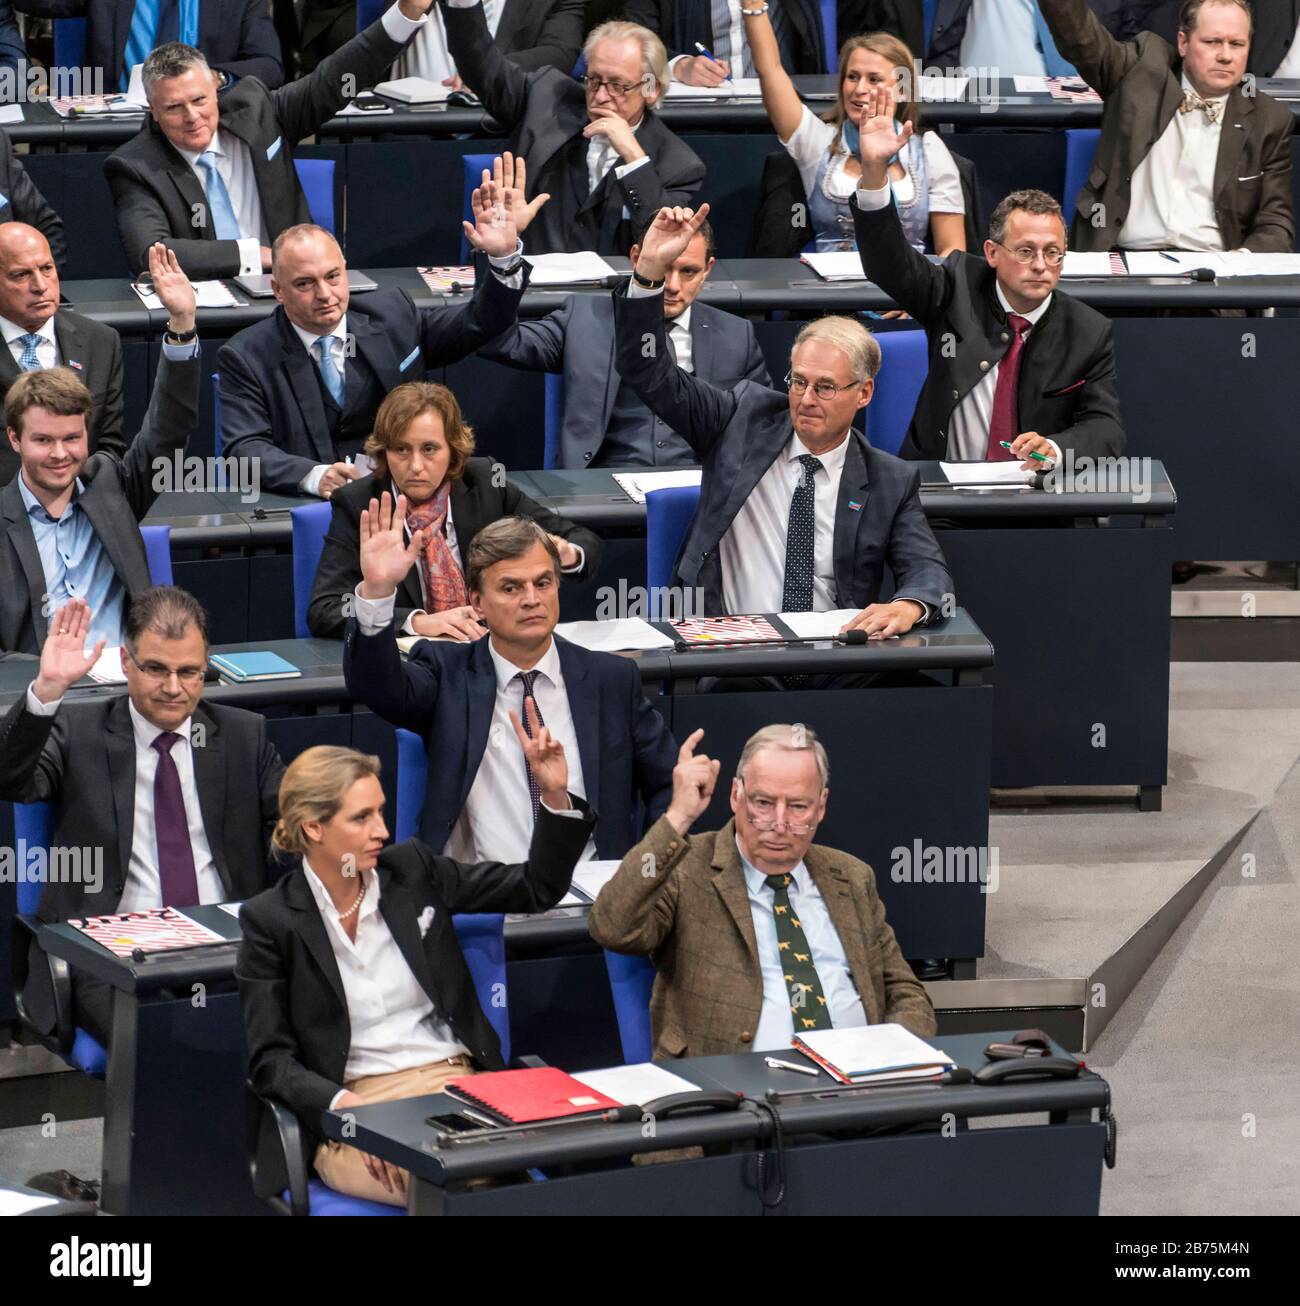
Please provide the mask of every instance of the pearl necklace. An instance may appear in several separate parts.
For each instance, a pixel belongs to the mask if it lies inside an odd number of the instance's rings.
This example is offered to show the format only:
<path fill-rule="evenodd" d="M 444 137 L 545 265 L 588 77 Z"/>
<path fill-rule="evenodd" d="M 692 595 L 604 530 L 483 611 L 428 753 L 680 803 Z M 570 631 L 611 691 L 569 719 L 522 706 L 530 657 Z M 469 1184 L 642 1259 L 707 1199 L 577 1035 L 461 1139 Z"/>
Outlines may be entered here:
<path fill-rule="evenodd" d="M 363 877 L 360 888 L 356 899 L 350 908 L 345 912 L 339 914 L 338 919 L 341 922 L 345 921 L 358 911 L 365 896 L 367 887 Z"/>

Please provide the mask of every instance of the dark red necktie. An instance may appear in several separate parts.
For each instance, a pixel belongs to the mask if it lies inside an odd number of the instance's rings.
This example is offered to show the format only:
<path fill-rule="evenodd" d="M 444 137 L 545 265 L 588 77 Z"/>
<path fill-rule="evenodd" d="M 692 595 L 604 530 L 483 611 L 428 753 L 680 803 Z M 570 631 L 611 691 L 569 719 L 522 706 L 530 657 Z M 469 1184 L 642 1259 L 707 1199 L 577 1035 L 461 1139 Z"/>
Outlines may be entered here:
<path fill-rule="evenodd" d="M 1018 394 L 1020 367 L 1025 341 L 1025 334 L 1031 325 L 1027 318 L 1014 314 L 1007 314 L 1007 322 L 1013 333 L 1011 344 L 1000 363 L 990 424 L 986 460 L 993 461 L 1012 460 L 1014 456 L 1000 445 L 1002 441 L 1012 442 L 1021 432 L 1019 423 Z"/>
<path fill-rule="evenodd" d="M 199 899 L 195 863 L 179 774 L 170 750 L 182 737 L 174 732 L 163 732 L 155 738 L 152 746 L 159 754 L 154 783 L 154 813 L 162 906 L 184 906 L 197 904 Z"/>

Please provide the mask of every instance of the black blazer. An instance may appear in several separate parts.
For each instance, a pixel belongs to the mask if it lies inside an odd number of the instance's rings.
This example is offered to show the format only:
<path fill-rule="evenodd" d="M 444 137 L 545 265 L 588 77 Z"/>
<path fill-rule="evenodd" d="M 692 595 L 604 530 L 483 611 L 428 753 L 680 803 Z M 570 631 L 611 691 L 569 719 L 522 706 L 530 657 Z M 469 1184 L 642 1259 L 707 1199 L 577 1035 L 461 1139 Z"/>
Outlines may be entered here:
<path fill-rule="evenodd" d="M 657 33 L 665 44 L 670 59 L 682 54 L 694 56 L 696 41 L 712 50 L 714 43 L 711 8 L 707 0 L 628 0 L 623 9 L 625 17 Z M 825 38 L 817 0 L 780 0 L 788 18 L 795 55 L 794 64 L 786 70 L 795 74 L 823 74 L 826 67 Z M 740 76 L 733 58 L 733 76 Z M 840 32 L 841 39 L 850 33 Z"/>
<path fill-rule="evenodd" d="M 359 561 L 360 515 L 371 499 L 394 490 L 390 480 L 371 475 L 345 485 L 331 497 L 331 520 L 313 585 L 307 618 L 312 636 L 324 639 L 342 639 L 346 628 L 345 603 L 362 579 Z M 481 528 L 504 516 L 524 516 L 538 522 L 547 532 L 563 537 L 584 551 L 584 568 L 568 575 L 573 579 L 586 580 L 597 574 L 603 553 L 603 542 L 592 532 L 542 507 L 510 483 L 497 485 L 493 475 L 494 461 L 488 458 L 470 458 L 461 477 L 451 487 L 451 515 L 461 556 L 465 558 L 471 541 Z M 424 609 L 418 564 L 399 584 L 394 621 L 399 630 L 413 611 Z"/>
<path fill-rule="evenodd" d="M 45 235 L 57 266 L 62 269 L 66 263 L 67 253 L 63 222 L 34 184 L 15 154 L 7 133 L 0 129 L 0 222 L 15 221 L 35 227 Z"/>
<path fill-rule="evenodd" d="M 464 807 L 488 744 L 498 684 L 486 636 L 472 643 L 424 640 L 416 644 L 407 660 L 400 659 L 391 627 L 371 636 L 363 635 L 353 618 L 345 635 L 343 667 L 350 694 L 393 725 L 410 729 L 424 738 L 431 758 L 419 836 L 437 851 L 443 849 Z M 635 662 L 617 655 L 591 651 L 556 637 L 556 642 L 578 743 L 584 785 L 598 813 L 594 836 L 598 857 L 619 860 L 666 809 L 670 800 L 677 747 L 661 715 L 645 698 Z"/>
<path fill-rule="evenodd" d="M 271 87 L 278 87 L 285 80 L 280 45 L 272 20 L 269 0 L 203 0 L 199 8 L 198 46 L 214 69 L 226 71 L 237 77 L 255 76 Z M 24 13 L 54 19 L 84 17 L 87 21 L 85 62 L 87 67 L 104 69 L 104 90 L 111 92 L 117 88 L 136 0 L 14 0 L 14 7 Z M 163 5 L 154 45 L 179 40 L 178 5 Z"/>
<path fill-rule="evenodd" d="M 25 692 L 0 723 L 0 798 L 20 802 L 52 802 L 57 810 L 54 846 L 102 849 L 103 875 L 100 891 L 91 893 L 84 884 L 49 882 L 42 896 L 38 914 L 47 921 L 114 912 L 123 893 L 133 839 L 136 765 L 135 739 L 126 695 L 62 705 L 52 717 L 28 712 Z M 269 837 L 278 813 L 278 790 L 284 769 L 261 714 L 222 705 L 200 703 L 193 716 L 193 729 L 204 731 L 202 748 L 195 739 L 193 759 L 205 834 L 228 899 L 240 900 L 261 892 L 275 878 L 268 870 Z"/>
<path fill-rule="evenodd" d="M 71 368 L 92 393 L 92 408 L 87 420 L 90 453 L 101 451 L 121 457 L 127 452 L 123 434 L 123 362 L 120 336 L 111 327 L 62 307 L 55 316 L 55 337 L 62 365 Z M 0 344 L 0 404 L 13 383 L 22 373 L 9 348 Z M 18 473 L 20 459 L 6 438 L 0 451 L 0 486 L 8 484 Z"/>
<path fill-rule="evenodd" d="M 154 459 L 170 460 L 174 450 L 183 450 L 197 423 L 201 358 L 170 361 L 164 354 L 160 359 L 152 397 L 142 426 L 122 457 L 102 450 L 89 456 L 80 474 L 86 490 L 77 500 L 91 521 L 131 599 L 152 585 L 139 524 L 157 498 Z M 47 586 L 35 538 L 16 477 L 0 490 L 0 514 L 5 538 L 0 543 L 0 649 L 38 656 L 47 631 L 47 616 L 42 605 Z"/>
<path fill-rule="evenodd" d="M 1295 38 L 1297 26 L 1300 21 L 1300 0 L 1266 0 L 1254 6 L 1254 31 L 1247 70 L 1259 77 L 1270 77 L 1274 75 L 1288 52 Z"/>
<path fill-rule="evenodd" d="M 309 76 L 272 90 L 255 77 L 244 77 L 220 96 L 220 126 L 248 146 L 269 241 L 290 226 L 312 220 L 293 162 L 293 146 L 314 133 L 358 91 L 383 78 L 402 45 L 391 40 L 378 21 L 324 61 Z M 148 247 L 160 240 L 173 249 L 188 274 L 197 279 L 217 279 L 236 275 L 242 265 L 235 240 L 218 241 L 207 217 L 206 194 L 194 171 L 151 119 L 139 133 L 105 160 L 105 174 L 114 197 L 118 227 L 130 267 L 138 272 L 146 267 Z"/>
<path fill-rule="evenodd" d="M 589 194 L 583 131 L 589 120 L 582 83 L 552 67 L 529 73 L 507 59 L 491 41 L 481 5 L 463 9 L 442 6 L 450 51 L 465 82 L 477 92 L 486 110 L 510 137 L 510 149 L 527 160 L 529 200 L 544 190 L 553 196 L 524 233 L 524 244 L 530 254 L 590 248 L 602 254 L 629 252 L 635 231 L 665 205 L 691 205 L 706 173 L 703 161 L 650 110 L 644 116 L 636 137 L 650 159 L 620 180 L 612 167 L 597 190 Z"/>
<path fill-rule="evenodd" d="M 310 1136 L 307 1154 L 320 1138 L 319 1118 L 342 1087 L 351 1037 L 346 999 L 325 924 L 300 864 L 271 888 L 243 903 L 240 914 L 242 937 L 236 968 L 249 1052 L 250 1077 L 257 1093 L 290 1106 Z M 504 1069 L 499 1040 L 483 1012 L 452 924 L 453 913 L 536 912 L 549 909 L 563 896 L 593 824 L 591 809 L 574 797 L 581 819 L 540 811 L 526 863 L 511 865 L 489 862 L 467 865 L 438 855 L 417 839 L 384 849 L 378 861 L 379 909 L 402 955 L 437 1011 L 481 1069 Z"/>
<path fill-rule="evenodd" d="M 221 379 L 221 419 L 224 455 L 259 458 L 263 488 L 291 494 L 314 466 L 335 462 L 317 367 L 280 305 L 271 316 L 236 334 L 219 350 L 218 368 Z M 417 308 L 407 291 L 396 289 L 378 290 L 350 299 L 346 324 L 358 351 L 379 379 L 379 399 L 400 383 L 424 379 L 425 371 L 460 360 L 513 324 L 522 291 L 504 285 L 479 258 L 475 295 L 456 306 Z M 528 264 L 523 265 L 523 287 L 527 287 Z"/>
<path fill-rule="evenodd" d="M 926 329 L 929 345 L 929 371 L 901 452 L 905 459 L 946 459 L 949 427 L 954 410 L 1009 348 L 1010 334 L 995 292 L 996 274 L 982 257 L 958 251 L 937 265 L 914 251 L 904 238 L 894 204 L 866 213 L 854 203 L 855 231 L 865 274 Z M 1035 431 L 1084 456 L 1119 455 L 1126 444 L 1118 400 L 1111 322 L 1101 314 L 1058 288 L 1047 311 L 1030 334 L 1022 361 L 1019 392 L 1019 417 L 1022 431 Z"/>
<path fill-rule="evenodd" d="M 700 501 L 677 560 L 673 586 L 702 590 L 706 614 L 724 613 L 719 543 L 748 497 L 793 434 L 787 394 L 746 380 L 725 391 L 686 373 L 668 360 L 660 296 L 628 298 L 622 289 L 614 295 L 618 368 L 647 405 L 683 434 L 699 454 L 703 467 Z M 862 608 L 880 600 L 886 564 L 894 576 L 894 594 L 926 602 L 934 620 L 953 588 L 943 555 L 919 503 L 919 471 L 872 447 L 855 429 L 850 433 L 835 515 L 834 560 L 838 607 Z M 642 342 L 653 335 L 653 349 L 645 350 Z"/>

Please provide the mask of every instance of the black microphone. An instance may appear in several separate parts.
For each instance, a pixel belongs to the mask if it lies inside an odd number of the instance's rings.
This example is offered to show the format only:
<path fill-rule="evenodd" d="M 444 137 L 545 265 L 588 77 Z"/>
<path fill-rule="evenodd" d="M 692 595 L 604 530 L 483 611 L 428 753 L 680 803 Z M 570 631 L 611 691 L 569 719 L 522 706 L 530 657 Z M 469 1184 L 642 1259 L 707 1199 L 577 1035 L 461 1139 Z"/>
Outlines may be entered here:
<path fill-rule="evenodd" d="M 1216 274 L 1212 268 L 1197 268 L 1188 270 L 1138 274 L 1134 279 L 1177 279 L 1203 283 L 1216 281 Z"/>
<path fill-rule="evenodd" d="M 865 645 L 869 639 L 868 633 L 859 627 L 834 635 L 835 642 L 841 643 L 847 646 L 858 645 Z"/>

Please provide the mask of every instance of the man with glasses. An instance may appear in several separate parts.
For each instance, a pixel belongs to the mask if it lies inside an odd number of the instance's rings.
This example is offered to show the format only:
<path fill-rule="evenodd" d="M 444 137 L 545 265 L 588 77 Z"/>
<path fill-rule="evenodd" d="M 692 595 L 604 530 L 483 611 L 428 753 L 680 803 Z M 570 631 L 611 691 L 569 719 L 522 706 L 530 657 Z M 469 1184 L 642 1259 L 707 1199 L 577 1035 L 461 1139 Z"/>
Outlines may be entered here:
<path fill-rule="evenodd" d="M 589 930 L 599 944 L 618 953 L 651 956 L 658 972 L 651 1005 L 655 1059 L 787 1049 L 795 1033 L 896 1021 L 921 1037 L 935 1034 L 938 1025 L 929 998 L 904 959 L 886 918 L 870 866 L 847 854 L 812 843 L 829 798 L 829 758 L 812 728 L 776 723 L 760 730 L 745 743 L 730 789 L 731 820 L 718 831 L 690 834 L 691 827 L 711 804 L 721 764 L 696 752 L 704 731 L 696 730 L 680 748 L 670 805 L 600 893 L 590 913 Z"/>
<path fill-rule="evenodd" d="M 848 317 L 826 317 L 804 325 L 791 352 L 788 394 L 748 379 L 724 388 L 680 368 L 667 342 L 662 298 L 667 274 L 707 218 L 708 204 L 695 213 L 688 209 L 662 209 L 643 237 L 629 287 L 614 294 L 617 371 L 651 411 L 684 437 L 703 466 L 699 504 L 677 561 L 674 586 L 700 597 L 704 614 L 744 614 L 857 609 L 847 626 L 884 639 L 946 614 L 953 586 L 940 549 L 919 504 L 919 471 L 876 449 L 851 423 L 870 402 L 881 357 L 879 345 L 865 328 Z M 879 603 L 887 564 L 894 578 L 893 599 Z"/>
<path fill-rule="evenodd" d="M 120 658 L 128 692 L 62 706 L 69 689 L 88 674 L 104 647 L 85 599 L 75 598 L 54 612 L 34 681 L 0 724 L 0 798 L 17 802 L 49 802 L 55 807 L 54 850 L 76 850 L 78 856 L 57 858 L 86 872 L 67 882 L 48 881 L 37 909 L 43 920 L 242 900 L 267 888 L 269 836 L 276 819 L 283 764 L 266 734 L 265 718 L 255 712 L 201 703 L 208 653 L 205 612 L 193 595 L 175 587 L 154 587 L 143 591 L 129 606 Z M 75 1023 L 106 1045 L 111 1025 L 111 988 L 74 971 Z M 25 998 L 33 1018 L 53 1029 L 54 1010 L 41 985 L 43 967 L 31 967 Z"/>
<path fill-rule="evenodd" d="M 982 257 L 959 251 L 936 265 L 912 249 L 903 232 L 891 194 L 887 165 L 913 132 L 910 123 L 895 135 L 892 101 L 878 93 L 864 112 L 860 131 L 862 173 L 854 203 L 858 247 L 865 274 L 925 328 L 929 343 L 929 371 L 901 452 L 904 458 L 967 461 L 1023 459 L 1024 470 L 1044 470 L 1059 463 L 1065 448 L 1080 456 L 1119 456 L 1125 444 L 1119 406 L 1110 320 L 1071 296 L 1056 293 L 1067 246 L 1062 210 L 1056 199 L 1036 189 L 1013 192 L 994 209 Z"/>
<path fill-rule="evenodd" d="M 584 49 L 586 76 L 578 80 L 550 67 L 528 73 L 505 57 L 492 41 L 479 0 L 442 0 L 449 50 L 466 84 L 478 94 L 490 116 L 510 134 L 509 150 L 526 161 L 528 202 L 548 196 L 523 234 L 526 253 L 592 250 L 604 254 L 628 254 L 635 233 L 663 205 L 688 204 L 704 179 L 703 161 L 662 123 L 653 110 L 668 87 L 666 54 L 661 40 L 642 26 L 620 21 L 603 23 L 589 34 Z"/>

